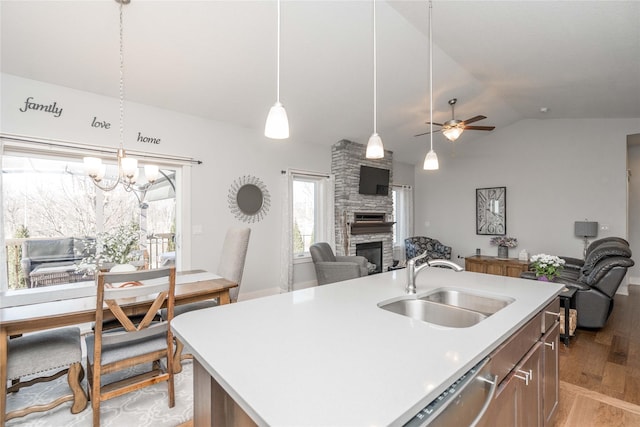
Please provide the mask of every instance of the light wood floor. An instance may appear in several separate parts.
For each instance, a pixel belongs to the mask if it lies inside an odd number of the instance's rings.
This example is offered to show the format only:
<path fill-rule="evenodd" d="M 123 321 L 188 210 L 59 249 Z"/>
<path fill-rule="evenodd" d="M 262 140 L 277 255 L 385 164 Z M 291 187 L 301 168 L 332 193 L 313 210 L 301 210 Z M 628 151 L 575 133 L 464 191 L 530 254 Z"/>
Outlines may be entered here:
<path fill-rule="evenodd" d="M 629 286 L 629 296 L 616 295 L 614 309 L 605 327 L 599 330 L 586 330 L 578 329 L 569 346 L 560 345 L 560 404 L 555 427 L 614 426 L 640 426 L 640 286 Z"/>

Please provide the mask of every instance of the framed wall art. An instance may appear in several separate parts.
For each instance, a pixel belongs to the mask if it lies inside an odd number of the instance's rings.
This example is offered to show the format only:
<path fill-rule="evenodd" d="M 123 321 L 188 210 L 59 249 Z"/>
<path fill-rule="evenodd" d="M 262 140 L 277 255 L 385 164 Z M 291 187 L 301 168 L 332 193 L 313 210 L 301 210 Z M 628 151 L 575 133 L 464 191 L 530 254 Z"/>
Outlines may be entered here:
<path fill-rule="evenodd" d="M 481 235 L 506 235 L 506 187 L 494 187 L 492 188 L 484 188 L 476 189 L 476 234 Z"/>

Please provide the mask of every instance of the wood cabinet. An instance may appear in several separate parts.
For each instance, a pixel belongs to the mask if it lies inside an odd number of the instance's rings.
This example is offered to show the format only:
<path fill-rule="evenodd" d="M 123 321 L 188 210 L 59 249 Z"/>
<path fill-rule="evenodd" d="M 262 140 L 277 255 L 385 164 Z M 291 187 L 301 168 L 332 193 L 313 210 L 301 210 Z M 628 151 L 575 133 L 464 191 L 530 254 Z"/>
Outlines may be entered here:
<path fill-rule="evenodd" d="M 519 427 L 545 427 L 553 425 L 558 406 L 559 397 L 558 354 L 559 330 L 559 302 L 557 298 L 532 320 L 497 349 L 492 355 L 492 369 L 499 384 L 496 394 L 487 411 L 478 424 L 481 427 L 508 426 Z"/>
<path fill-rule="evenodd" d="M 557 411 L 559 400 L 559 359 L 558 350 L 560 325 L 558 321 L 554 327 L 543 336 L 544 349 L 543 350 L 543 362 L 544 372 L 542 388 L 543 414 L 544 425 L 548 426 L 552 425 Z"/>
<path fill-rule="evenodd" d="M 465 257 L 465 271 L 478 272 L 488 274 L 513 277 L 520 277 L 521 273 L 528 270 L 529 266 L 528 261 L 521 261 L 515 258 L 500 258 L 489 256 L 476 256 Z"/>

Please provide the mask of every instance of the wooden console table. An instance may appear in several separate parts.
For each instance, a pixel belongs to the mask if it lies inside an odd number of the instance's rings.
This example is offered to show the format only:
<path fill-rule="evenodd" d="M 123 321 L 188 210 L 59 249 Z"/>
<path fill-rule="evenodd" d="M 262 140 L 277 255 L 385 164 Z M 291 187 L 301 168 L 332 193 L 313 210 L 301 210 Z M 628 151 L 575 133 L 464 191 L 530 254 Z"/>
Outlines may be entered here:
<path fill-rule="evenodd" d="M 528 271 L 529 265 L 528 261 L 521 261 L 516 258 L 500 258 L 489 256 L 470 256 L 465 258 L 465 270 L 467 271 L 513 277 L 519 277 L 522 272 Z"/>

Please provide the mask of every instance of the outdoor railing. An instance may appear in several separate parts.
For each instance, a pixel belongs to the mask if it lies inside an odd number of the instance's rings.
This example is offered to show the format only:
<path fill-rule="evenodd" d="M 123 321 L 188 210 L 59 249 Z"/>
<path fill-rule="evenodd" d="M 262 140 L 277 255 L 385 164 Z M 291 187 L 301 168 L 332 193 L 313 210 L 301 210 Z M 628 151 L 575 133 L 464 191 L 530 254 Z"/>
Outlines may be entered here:
<path fill-rule="evenodd" d="M 22 242 L 29 240 L 42 240 L 51 238 L 13 238 L 5 240 L 6 267 L 8 283 L 8 289 L 19 289 L 27 287 L 21 266 L 22 252 Z M 175 233 L 159 233 L 147 236 L 145 248 L 148 254 L 148 268 L 157 268 L 163 265 L 163 262 L 175 259 Z"/>

